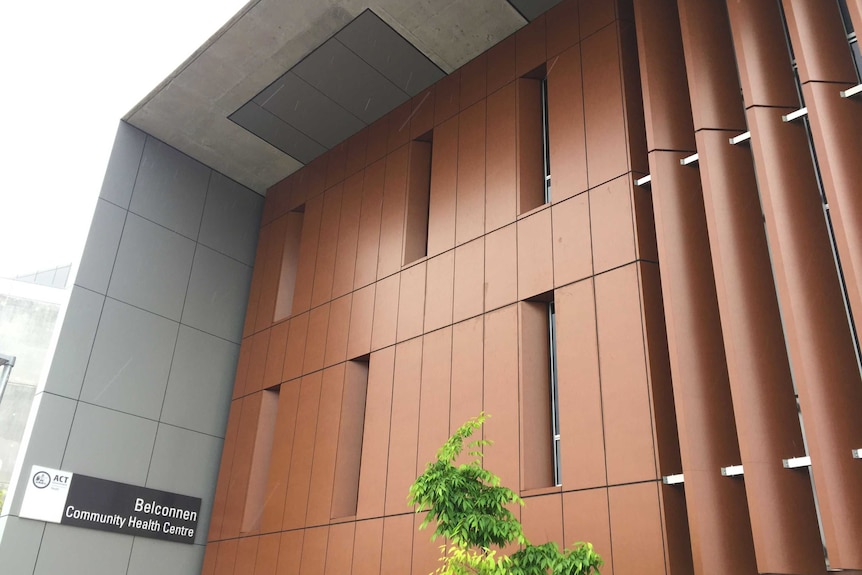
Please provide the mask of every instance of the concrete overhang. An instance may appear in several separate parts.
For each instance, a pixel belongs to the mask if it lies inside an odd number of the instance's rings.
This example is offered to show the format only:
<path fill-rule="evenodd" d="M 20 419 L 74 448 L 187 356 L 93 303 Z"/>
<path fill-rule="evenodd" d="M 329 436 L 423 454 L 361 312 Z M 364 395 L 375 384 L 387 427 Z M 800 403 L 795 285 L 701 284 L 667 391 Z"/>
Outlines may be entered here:
<path fill-rule="evenodd" d="M 302 163 L 234 122 L 230 117 L 368 9 L 447 75 L 511 34 L 558 1 L 527 2 L 523 0 L 511 4 L 505 0 L 382 0 L 362 1 L 340 0 L 252 0 L 125 116 L 124 120 L 261 194 L 269 187 L 302 167 Z"/>

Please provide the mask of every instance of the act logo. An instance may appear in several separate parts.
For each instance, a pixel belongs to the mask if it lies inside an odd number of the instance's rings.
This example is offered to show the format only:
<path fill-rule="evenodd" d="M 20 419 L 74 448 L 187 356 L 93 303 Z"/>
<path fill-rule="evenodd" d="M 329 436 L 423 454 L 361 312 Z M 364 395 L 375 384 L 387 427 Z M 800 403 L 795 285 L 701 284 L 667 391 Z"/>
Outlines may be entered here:
<path fill-rule="evenodd" d="M 39 489 L 43 489 L 49 486 L 51 482 L 50 474 L 44 471 L 39 471 L 33 476 L 32 481 L 34 486 Z"/>

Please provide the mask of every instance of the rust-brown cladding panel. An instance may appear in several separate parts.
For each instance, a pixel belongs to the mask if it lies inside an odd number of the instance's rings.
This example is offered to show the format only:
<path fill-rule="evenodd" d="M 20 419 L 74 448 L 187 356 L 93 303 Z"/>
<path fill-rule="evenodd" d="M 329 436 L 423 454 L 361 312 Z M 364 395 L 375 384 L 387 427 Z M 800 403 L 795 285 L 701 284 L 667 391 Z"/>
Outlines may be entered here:
<path fill-rule="evenodd" d="M 278 556 L 280 544 L 280 534 L 276 533 L 262 536 L 259 539 L 258 547 L 254 570 L 249 572 L 256 575 L 275 574 L 278 566 Z"/>
<path fill-rule="evenodd" d="M 516 92 L 514 83 L 509 83 L 487 97 L 486 179 L 485 214 L 486 222 L 486 230 L 490 232 L 512 221 L 516 213 Z"/>
<path fill-rule="evenodd" d="M 452 248 L 455 243 L 455 222 L 457 175 L 459 121 L 457 116 L 438 126 L 434 130 L 432 154 L 428 233 L 428 255 L 433 256 Z"/>
<path fill-rule="evenodd" d="M 482 235 L 485 229 L 485 150 L 486 104 L 484 98 L 459 114 L 459 141 L 457 166 L 456 221 L 455 232 L 456 243 L 460 244 Z"/>
<path fill-rule="evenodd" d="M 600 0 L 567 0 L 277 185 L 266 202 L 203 572 L 421 574 L 436 568 L 439 549 L 406 502 L 407 488 L 448 434 L 469 417 L 487 411 L 485 464 L 528 501 L 517 513 L 534 543 L 591 540 L 606 560 L 602 573 L 813 573 L 825 570 L 807 473 L 781 467 L 781 458 L 804 454 L 791 384 L 797 384 L 830 562 L 857 571 L 862 470 L 849 451 L 862 446 L 861 385 L 803 124 L 784 124 L 779 115 L 799 108 L 777 2 L 685 0 L 637 3 Z M 803 92 L 852 307 L 856 309 L 858 212 L 859 102 L 837 95 L 856 80 L 847 76 L 849 53 L 833 6 L 817 12 L 814 0 L 787 0 L 789 32 L 803 69 Z M 281 386 L 260 536 L 237 539 L 246 502 L 261 391 Z M 540 189 L 539 137 L 528 151 L 521 118 L 540 116 L 519 88 L 543 68 L 547 72 L 552 198 L 524 197 L 525 179 Z M 555 299 L 562 486 L 551 486 L 547 338 L 544 301 Z M 421 253 L 423 236 L 409 151 L 416 141 L 431 146 L 426 255 Z M 744 462 L 743 477 L 720 477 L 720 467 Z M 290 219 L 303 221 L 296 248 L 290 247 Z M 734 147 L 726 141 L 749 128 L 752 142 Z M 684 485 L 663 485 L 661 477 L 682 472 Z M 679 158 L 698 151 L 700 165 L 679 166 Z M 367 368 L 367 388 L 348 388 Z M 653 188 L 633 185 L 649 170 Z M 794 372 L 784 356 L 785 334 Z M 292 310 L 282 306 L 293 287 Z"/>
<path fill-rule="evenodd" d="M 323 197 L 324 201 L 320 227 L 318 250 L 315 268 L 311 302 L 312 307 L 318 306 L 331 299 L 337 247 L 338 232 L 343 192 L 343 186 L 339 183 L 326 191 Z"/>
<path fill-rule="evenodd" d="M 585 191 L 588 187 L 587 178 L 587 164 L 581 54 L 580 45 L 575 45 L 556 56 L 550 58 L 547 67 L 548 105 L 548 122 L 553 128 L 549 130 L 550 160 L 552 180 L 552 195 L 555 202 Z M 553 19 L 549 18 L 548 23 L 551 29 Z"/>
<path fill-rule="evenodd" d="M 279 400 L 274 437 L 276 438 L 273 447 L 270 463 L 263 514 L 261 521 L 261 533 L 268 533 L 277 532 L 281 530 L 285 505 L 285 500 L 290 470 L 296 424 L 296 418 L 300 395 L 300 380 L 294 380 L 281 386 L 279 392 Z"/>
<path fill-rule="evenodd" d="M 386 484 L 385 515 L 410 512 L 413 508 L 407 504 L 407 494 L 410 485 L 416 477 L 416 460 L 418 436 L 421 372 L 422 368 L 422 338 L 416 338 L 399 344 L 395 348 L 395 361 L 392 391 L 392 404 Z"/>
<path fill-rule="evenodd" d="M 345 363 L 323 370 L 317 425 L 314 444 L 314 454 L 305 523 L 307 525 L 324 525 L 330 522 L 338 439 L 338 426 L 334 423 L 341 420 L 341 412 L 345 371 Z"/>
<path fill-rule="evenodd" d="M 297 411 L 294 438 L 294 445 L 291 455 L 290 472 L 287 487 L 282 524 L 282 529 L 286 530 L 304 527 L 306 514 L 314 451 L 314 445 L 320 400 L 322 372 L 315 372 L 314 374 L 304 377 L 301 382 L 299 401 Z"/>
<path fill-rule="evenodd" d="M 857 416 L 862 401 L 862 383 L 842 300 L 839 280 L 831 254 L 828 232 L 804 126 L 781 121 L 781 115 L 794 111 L 777 98 L 747 108 L 747 115 L 752 134 L 752 148 L 771 252 L 780 256 L 773 259 L 777 290 L 782 311 L 789 354 L 799 398 L 830 566 L 836 568 L 859 569 L 862 564 L 862 514 L 848 511 L 862 508 L 862 468 L 845 453 L 862 439 L 862 420 Z M 754 51 L 771 51 L 786 62 L 789 58 L 784 39 L 776 31 L 782 24 L 779 8 L 755 10 L 748 6 L 728 6 L 737 60 Z M 786 66 L 775 66 L 776 81 L 792 82 L 791 71 Z M 742 76 L 744 87 L 746 77 L 758 72 L 750 68 Z M 768 33 L 752 34 L 751 25 Z M 804 44 L 797 49 L 810 50 Z"/>
<path fill-rule="evenodd" d="M 602 391 L 599 375 L 598 345 L 596 328 L 595 293 L 592 278 L 555 290 L 555 302 L 557 337 L 557 363 L 559 390 L 559 406 L 561 414 L 578 413 L 578 417 L 560 416 L 561 477 L 564 489 L 581 489 L 607 485 L 602 404 Z"/>

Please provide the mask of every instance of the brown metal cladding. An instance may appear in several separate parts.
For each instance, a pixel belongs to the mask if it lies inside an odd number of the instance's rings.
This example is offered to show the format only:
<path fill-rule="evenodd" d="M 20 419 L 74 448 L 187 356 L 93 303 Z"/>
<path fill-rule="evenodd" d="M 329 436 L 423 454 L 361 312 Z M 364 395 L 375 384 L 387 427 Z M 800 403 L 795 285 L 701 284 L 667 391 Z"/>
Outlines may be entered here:
<path fill-rule="evenodd" d="M 455 232 L 456 243 L 461 244 L 484 234 L 485 184 L 485 146 L 486 104 L 484 98 L 459 114 L 459 140 L 457 170 L 456 213 L 455 211 L 456 228 Z M 469 77 L 465 70 L 462 74 L 462 88 L 464 78 Z M 462 99 L 465 94 L 462 89 Z"/>
<path fill-rule="evenodd" d="M 553 205 L 552 210 L 554 281 L 555 286 L 559 287 L 588 277 L 593 274 L 593 258 L 591 240 L 589 193 L 582 193 L 570 199 Z"/>
<path fill-rule="evenodd" d="M 607 0 L 566 0 L 272 188 L 265 205 L 203 573 L 423 575 L 437 568 L 440 546 L 406 502 L 408 487 L 448 435 L 468 418 L 487 411 L 485 465 L 527 500 L 516 512 L 532 543 L 591 541 L 605 560 L 603 574 L 823 573 L 808 475 L 781 467 L 781 458 L 803 454 L 783 334 L 787 335 L 832 567 L 855 567 L 861 472 L 848 449 L 862 447 L 856 413 L 862 391 L 803 126 L 782 124 L 779 115 L 799 107 L 778 8 L 775 2 L 643 1 Z M 786 0 L 794 46 L 805 61 L 804 92 L 849 289 L 858 284 L 853 269 L 855 155 L 861 129 L 855 103 L 836 94 L 855 80 L 836 72 L 850 60 L 832 8 L 811 15 L 813 0 Z M 537 87 L 536 69 L 547 72 L 552 199 L 544 206 L 541 182 L 541 136 L 526 142 L 523 118 L 540 119 L 541 100 L 519 97 L 519 86 Z M 555 300 L 561 486 L 554 486 L 547 300 Z M 259 529 L 242 528 L 243 515 L 254 514 L 261 487 L 250 487 L 267 439 L 272 439 Z M 411 148 L 431 145 L 426 231 L 422 228 L 421 175 L 411 169 Z M 270 433 L 261 414 L 262 394 L 278 386 L 278 410 Z M 726 141 L 747 128 L 751 124 L 754 162 L 748 149 Z M 744 477 L 720 477 L 720 467 L 744 462 Z M 679 159 L 698 148 L 701 166 L 679 166 Z M 756 198 L 763 195 L 771 262 Z M 684 485 L 663 485 L 661 477 L 682 472 Z M 633 183 L 650 171 L 652 189 Z M 772 267 L 784 316 L 778 316 Z"/>
<path fill-rule="evenodd" d="M 709 256 L 709 244 L 698 173 L 693 167 L 679 165 L 685 153 L 655 151 L 649 154 L 662 285 L 682 461 L 695 572 L 702 574 L 731 571 L 755 574 L 756 566 L 744 482 L 720 476 L 720 468 L 741 463 L 738 445 L 714 281 Z"/>
<path fill-rule="evenodd" d="M 561 477 L 564 489 L 581 489 L 607 485 L 603 420 L 602 392 L 599 374 L 598 347 L 595 310 L 595 292 L 592 278 L 556 290 L 554 300 L 555 304 L 557 335 L 557 362 L 559 389 L 559 405 L 561 413 L 578 413 L 578 417 L 560 417 Z"/>
<path fill-rule="evenodd" d="M 612 554 L 609 511 L 607 492 L 606 488 L 593 489 L 565 492 L 562 495 L 563 525 L 563 539 L 567 545 L 580 541 L 592 543 L 594 549 L 602 558 L 604 563 L 601 569 L 602 575 L 613 575 L 614 571 Z"/>
<path fill-rule="evenodd" d="M 294 298 L 292 308 L 292 314 L 297 314 L 309 309 L 311 303 L 315 266 L 318 248 L 318 243 L 323 212 L 324 197 L 319 195 L 307 201 L 303 218 L 303 222 L 296 276 L 296 284 L 294 290 Z M 264 305 L 258 311 L 258 329 L 263 328 L 262 321 Z"/>
<path fill-rule="evenodd" d="M 400 283 L 396 337 L 396 341 L 403 341 L 421 335 L 423 331 L 425 303 L 426 271 L 427 266 L 424 261 L 403 271 L 400 275 Z"/>
<path fill-rule="evenodd" d="M 385 517 L 383 524 L 383 539 L 381 556 L 380 575 L 403 575 L 410 572 L 412 561 L 412 545 L 414 536 L 413 523 L 414 518 L 412 514 Z"/>
<path fill-rule="evenodd" d="M 553 266 L 551 216 L 551 210 L 547 208 L 519 220 L 517 224 L 518 248 L 518 298 L 524 300 L 553 289 Z"/>
<path fill-rule="evenodd" d="M 436 127 L 434 131 L 431 168 L 431 179 L 429 205 L 428 242 L 428 255 L 433 256 L 452 248 L 455 244 L 455 223 L 457 176 L 459 118 L 457 116 Z"/>
<path fill-rule="evenodd" d="M 294 380 L 281 386 L 279 392 L 279 400 L 274 437 L 278 439 L 273 444 L 266 490 L 266 495 L 260 529 L 261 533 L 273 533 L 281 530 L 292 455 L 294 435 L 296 430 L 296 417 L 300 394 L 300 380 Z"/>
<path fill-rule="evenodd" d="M 862 228 L 862 204 L 858 190 L 858 182 L 862 181 L 862 164 L 858 160 L 858 152 L 862 147 L 862 116 L 859 109 L 859 102 L 840 97 L 840 91 L 849 88 L 850 84 L 838 84 L 823 82 L 810 82 L 803 85 L 803 92 L 808 109 L 811 128 L 825 194 L 829 202 L 829 208 L 851 308 L 857 318 L 862 316 L 862 238 L 859 232 Z"/>
<path fill-rule="evenodd" d="M 632 264 L 595 277 L 595 299 L 605 447 L 606 453 L 607 483 L 611 485 L 658 479 L 658 472 L 650 409 L 650 391 L 647 372 L 647 360 L 644 339 L 637 264 Z"/>
<path fill-rule="evenodd" d="M 256 575 L 274 574 L 277 569 L 278 556 L 280 543 L 280 535 L 276 533 L 262 536 L 259 539 L 257 554 L 253 573 Z"/>
<path fill-rule="evenodd" d="M 516 211 L 516 83 L 509 83 L 489 96 L 487 102 L 486 169 L 486 187 L 485 206 L 486 230 L 490 232 L 514 220 Z M 512 54 L 512 65 L 514 68 L 514 54 Z"/>
<path fill-rule="evenodd" d="M 345 372 L 345 363 L 325 369 L 322 376 L 317 426 L 314 442 L 314 452 L 305 523 L 307 525 L 324 525 L 329 523 L 331 516 L 331 505 L 333 494 L 339 427 L 332 422 L 341 421 L 341 413 Z"/>
<path fill-rule="evenodd" d="M 484 342 L 484 410 L 493 416 L 484 425 L 484 436 L 493 439 L 494 444 L 485 449 L 484 464 L 501 478 L 502 484 L 514 489 L 520 489 L 520 466 L 519 425 L 513 424 L 519 420 L 518 345 L 518 312 L 516 304 L 507 307 L 485 314 Z"/>
<path fill-rule="evenodd" d="M 365 420 L 363 436 L 358 498 L 356 515 L 357 519 L 383 516 L 384 508 L 390 428 L 395 351 L 395 347 L 389 347 L 370 355 Z"/>
<path fill-rule="evenodd" d="M 377 280 L 388 276 L 400 269 L 403 259 L 404 218 L 407 198 L 408 160 L 408 147 L 404 146 L 387 156 L 386 161 L 378 259 L 377 272 Z"/>
<path fill-rule="evenodd" d="M 452 323 L 453 305 L 454 273 L 455 251 L 451 250 L 436 257 L 427 260 L 426 289 L 426 297 L 424 315 L 424 331 L 429 332 Z"/>
<path fill-rule="evenodd" d="M 518 280 L 517 233 L 515 225 L 510 225 L 485 235 L 485 293 L 484 308 L 486 312 L 515 302 L 518 298 Z"/>
<path fill-rule="evenodd" d="M 708 225 L 711 233 L 713 260 L 729 373 L 759 572 L 809 574 L 825 570 L 810 479 L 803 473 L 788 473 L 781 463 L 782 458 L 805 453 L 795 398 L 765 237 L 750 152 L 747 148 L 727 145 L 728 132 L 704 130 L 697 137 Z"/>
<path fill-rule="evenodd" d="M 367 285 L 376 279 L 379 243 L 381 228 L 381 212 L 383 201 L 383 190 L 385 171 L 385 161 L 380 160 L 366 168 L 364 176 L 356 259 L 354 278 L 354 288 L 358 289 Z"/>
<path fill-rule="evenodd" d="M 520 429 L 521 460 L 520 465 L 522 490 L 546 488 L 554 486 L 552 425 L 550 400 L 551 388 L 549 364 L 550 356 L 548 332 L 549 328 L 549 313 L 548 304 L 541 302 L 522 302 L 518 304 L 520 342 L 519 343 L 520 421 L 524 422 Z"/>
<path fill-rule="evenodd" d="M 858 102 L 840 97 L 840 92 L 857 84 L 856 70 L 846 39 L 838 4 L 803 1 L 783 2 L 789 33 L 799 67 L 799 74 L 809 118 L 825 194 L 827 198 L 850 304 L 857 316 L 862 315 L 862 237 L 859 233 L 862 225 L 862 202 L 857 191 L 862 172 L 862 166 L 858 160 L 858 151 L 862 142 L 862 119 Z"/>
<path fill-rule="evenodd" d="M 474 417 L 484 409 L 494 415 L 487 407 L 483 408 L 484 356 L 484 317 L 480 316 L 454 325 L 452 329 L 452 371 L 449 420 L 450 424 L 449 434 L 453 432 L 469 418 Z"/>
<path fill-rule="evenodd" d="M 303 378 L 301 382 L 299 401 L 297 411 L 293 447 L 291 454 L 290 472 L 287 486 L 282 524 L 282 530 L 295 529 L 305 527 L 305 521 L 314 452 L 314 441 L 318 416 L 322 378 L 322 372 L 317 372 Z"/>
<path fill-rule="evenodd" d="M 422 367 L 422 338 L 416 338 L 399 344 L 395 348 L 395 361 L 392 394 L 392 402 L 386 483 L 385 515 L 410 512 L 413 508 L 407 504 L 407 494 L 410 486 L 416 477 L 416 464 L 420 403 L 420 387 Z"/>
<path fill-rule="evenodd" d="M 359 574 L 366 573 L 371 574 L 380 573 L 381 559 L 381 550 L 383 534 L 383 518 L 356 522 L 354 541 L 354 551 L 352 561 L 352 573 Z"/>
<path fill-rule="evenodd" d="M 338 443 L 331 509 L 331 518 L 341 518 L 355 516 L 357 503 L 364 421 L 365 419 L 368 378 L 368 362 L 350 361 L 346 365 Z"/>
<path fill-rule="evenodd" d="M 581 56 L 580 45 L 574 45 L 557 56 L 551 57 L 547 65 L 548 107 L 548 123 L 555 128 L 549 131 L 550 161 L 552 172 L 552 195 L 555 202 L 583 192 L 588 188 L 587 179 L 587 166 Z M 554 26 L 554 19 L 548 17 L 549 32 Z M 574 4 L 572 0 L 557 5 Z"/>
<path fill-rule="evenodd" d="M 342 203 L 343 187 L 340 183 L 325 192 L 323 199 L 324 203 L 321 221 L 317 255 L 315 266 L 311 304 L 312 308 L 332 299 L 332 286 L 335 268 L 338 231 Z"/>
<path fill-rule="evenodd" d="M 355 523 L 343 523 L 345 524 L 334 525 L 330 527 L 326 552 L 325 571 L 325 575 L 343 575 L 350 574 L 353 555 L 353 547 L 355 531 Z"/>
<path fill-rule="evenodd" d="M 233 571 L 243 573 L 250 573 L 254 571 L 255 567 L 255 562 L 258 549 L 258 537 L 248 537 L 239 540 Z"/>
<path fill-rule="evenodd" d="M 282 533 L 280 542 L 276 574 L 280 575 L 299 575 L 303 541 L 305 532 L 303 531 L 287 531 Z"/>
<path fill-rule="evenodd" d="M 733 57 L 733 44 L 725 7 L 697 0 L 680 2 L 680 14 L 694 121 L 697 132 L 697 147 L 717 293 L 748 502 L 758 570 L 771 573 L 813 573 L 825 570 L 810 482 L 803 474 L 787 473 L 780 460 L 804 449 L 765 234 L 749 146 L 730 146 L 728 140 L 742 132 L 745 124 Z"/>
<path fill-rule="evenodd" d="M 856 569 L 862 567 L 862 516 L 852 511 L 862 508 L 862 468 L 846 454 L 862 439 L 862 422 L 857 416 L 862 400 L 862 384 L 850 334 L 807 140 L 803 126 L 782 122 L 781 115 L 791 112 L 792 108 L 750 106 L 747 110 L 756 170 L 764 212 L 790 359 L 799 396 L 830 567 Z M 781 26 L 778 6 L 770 10 L 750 11 L 734 5 L 729 11 L 738 61 L 747 51 L 772 49 L 776 53 L 785 40 L 782 35 L 763 33 Z M 785 77 L 791 74 L 789 68 L 774 66 Z M 784 102 L 765 100 L 763 105 L 778 106 Z M 760 32 L 752 35 L 750 26 L 757 26 Z M 750 95 L 744 93 L 748 105 Z"/>
<path fill-rule="evenodd" d="M 299 572 L 303 575 L 324 575 L 325 562 L 329 528 L 328 526 L 305 529 L 302 546 L 302 553 Z"/>
<path fill-rule="evenodd" d="M 435 460 L 437 450 L 448 438 L 450 431 L 450 389 L 452 362 L 452 327 L 447 327 L 425 335 L 423 342 L 421 382 L 418 421 L 418 434 L 415 478 L 425 471 L 425 465 Z"/>
<path fill-rule="evenodd" d="M 644 575 L 668 573 L 667 558 L 663 553 L 655 552 L 663 547 L 663 538 L 659 494 L 660 485 L 653 483 L 637 484 L 611 487 L 607 489 L 610 520 L 611 539 L 613 546 L 613 566 L 615 574 L 638 573 Z"/>

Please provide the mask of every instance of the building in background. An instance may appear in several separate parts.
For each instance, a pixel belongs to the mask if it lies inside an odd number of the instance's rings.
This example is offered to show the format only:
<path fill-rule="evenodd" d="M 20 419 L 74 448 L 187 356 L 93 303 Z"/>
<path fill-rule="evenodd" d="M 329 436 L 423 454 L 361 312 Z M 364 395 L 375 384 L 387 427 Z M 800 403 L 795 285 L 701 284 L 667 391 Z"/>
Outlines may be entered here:
<path fill-rule="evenodd" d="M 121 123 L 50 371 L 39 390 L 0 525 L 0 568 L 11 573 L 422 574 L 434 570 L 439 551 L 406 503 L 407 488 L 451 431 L 480 410 L 493 414 L 483 432 L 494 441 L 484 461 L 527 502 L 518 513 L 531 542 L 591 540 L 606 561 L 605 574 L 819 573 L 862 570 L 862 381 L 855 319 L 862 313 L 862 200 L 857 192 L 862 176 L 862 65 L 853 25 L 862 26 L 861 0 L 707 2 L 700 0 L 611 0 L 316 3 L 263 0 L 249 5 L 127 115 Z M 21 518 L 21 501 L 33 464 L 203 499 L 198 529 L 191 545 Z"/>
<path fill-rule="evenodd" d="M 7 491 L 33 399 L 49 359 L 56 325 L 63 306 L 68 298 L 65 288 L 71 266 L 68 265 L 12 279 L 0 279 L 0 353 L 8 367 L 0 377 L 0 494 Z M 0 496 L 0 509 L 4 498 Z"/>

